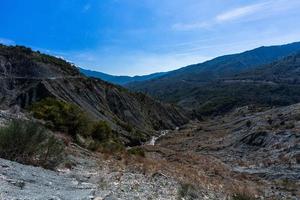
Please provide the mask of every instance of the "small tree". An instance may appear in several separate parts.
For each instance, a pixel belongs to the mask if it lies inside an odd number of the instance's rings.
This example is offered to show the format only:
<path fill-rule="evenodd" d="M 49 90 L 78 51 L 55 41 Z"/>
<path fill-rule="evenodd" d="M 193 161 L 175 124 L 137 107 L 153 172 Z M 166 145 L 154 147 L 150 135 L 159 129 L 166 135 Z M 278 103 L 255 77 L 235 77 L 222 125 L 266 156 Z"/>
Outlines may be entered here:
<path fill-rule="evenodd" d="M 19 121 L 13 121 L 7 126 L 0 129 L 0 157 L 6 159 L 18 162 L 25 164 L 40 166 L 51 169 L 58 165 L 61 161 L 64 148 L 63 143 L 58 140 L 52 135 L 45 128 L 41 126 L 36 123 L 25 121 Z"/>
<path fill-rule="evenodd" d="M 95 123 L 92 128 L 91 133 L 92 138 L 95 140 L 102 141 L 112 138 L 112 131 L 109 125 L 104 121 L 100 121 L 96 123 Z"/>

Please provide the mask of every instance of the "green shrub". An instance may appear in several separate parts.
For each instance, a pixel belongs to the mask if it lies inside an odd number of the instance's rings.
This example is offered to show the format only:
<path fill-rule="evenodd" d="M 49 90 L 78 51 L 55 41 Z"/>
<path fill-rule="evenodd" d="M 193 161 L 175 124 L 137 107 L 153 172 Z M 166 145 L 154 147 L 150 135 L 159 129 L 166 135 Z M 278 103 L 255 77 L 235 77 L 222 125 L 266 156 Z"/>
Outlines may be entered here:
<path fill-rule="evenodd" d="M 120 141 L 118 136 L 116 132 L 111 129 L 107 122 L 103 121 L 98 121 L 100 122 L 94 122 L 91 126 L 91 130 L 90 135 L 92 139 L 89 145 L 88 146 L 89 149 L 93 151 L 99 151 L 107 153 L 111 153 L 123 151 L 125 148 L 121 141 Z"/>
<path fill-rule="evenodd" d="M 136 146 L 140 145 L 145 142 L 149 140 L 150 139 L 149 136 L 148 136 L 144 133 L 138 130 L 133 130 L 135 131 L 131 132 L 130 136 L 128 136 L 128 138 L 130 141 L 131 142 L 127 145 L 130 146 Z"/>
<path fill-rule="evenodd" d="M 106 140 L 108 141 L 102 142 L 99 146 L 99 150 L 102 152 L 109 153 L 120 152 L 125 150 L 125 147 L 124 146 L 119 140 L 115 139 L 109 139 L 111 140 Z"/>
<path fill-rule="evenodd" d="M 58 165 L 61 161 L 64 147 L 62 143 L 53 136 L 43 127 L 37 124 L 32 122 L 22 121 L 12 121 L 9 125 L 0 129 L 0 157 L 6 159 L 22 163 L 31 165 L 40 166 L 51 169 Z"/>
<path fill-rule="evenodd" d="M 251 195 L 244 193 L 236 193 L 238 194 L 234 194 L 232 198 L 232 200 L 255 200 L 255 198 Z"/>
<path fill-rule="evenodd" d="M 51 98 L 47 98 L 41 101 L 34 104 L 31 109 L 35 118 L 45 120 L 47 127 L 53 130 L 58 131 L 66 132 L 72 136 L 79 134 L 83 135 L 88 134 L 90 127 L 90 120 L 86 114 L 77 106 L 73 104 L 60 101 L 56 99 Z"/>
<path fill-rule="evenodd" d="M 139 147 L 134 147 L 132 148 L 127 150 L 128 153 L 132 155 L 140 156 L 141 157 L 145 157 L 145 152 L 143 148 Z"/>
<path fill-rule="evenodd" d="M 90 119 L 80 108 L 75 105 L 61 101 L 51 98 L 47 98 L 43 100 L 34 104 L 31 109 L 34 117 L 46 121 L 46 125 L 53 130 L 57 131 L 61 131 L 67 133 L 77 139 L 80 137 L 82 138 L 82 142 L 76 141 L 81 145 L 87 147 L 91 150 L 96 151 L 96 150 L 108 152 L 113 152 L 123 150 L 124 148 L 123 144 L 119 140 L 116 134 L 112 130 L 110 126 L 104 121 L 95 122 Z"/>
<path fill-rule="evenodd" d="M 135 129 L 128 123 L 126 123 L 118 119 L 117 121 L 116 119 L 116 123 L 120 126 L 125 130 L 130 133 Z"/>
<path fill-rule="evenodd" d="M 113 137 L 111 128 L 110 127 L 105 121 L 100 121 L 95 123 L 94 123 L 92 127 L 91 134 L 91 135 L 94 140 L 103 141 Z"/>
<path fill-rule="evenodd" d="M 121 152 L 125 150 L 125 148 L 123 144 L 117 139 L 109 139 L 101 142 L 97 141 L 93 141 L 87 148 L 93 151 L 99 151 L 105 153 L 112 153 Z"/>

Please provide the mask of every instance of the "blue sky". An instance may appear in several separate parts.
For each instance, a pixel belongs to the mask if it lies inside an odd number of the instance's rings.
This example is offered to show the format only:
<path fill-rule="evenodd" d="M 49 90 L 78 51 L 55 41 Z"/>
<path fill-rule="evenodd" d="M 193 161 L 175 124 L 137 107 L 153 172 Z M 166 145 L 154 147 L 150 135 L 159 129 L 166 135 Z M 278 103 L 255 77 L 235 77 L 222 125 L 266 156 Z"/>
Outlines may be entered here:
<path fill-rule="evenodd" d="M 300 0 L 294 0 L 25 0 L 0 0 L 0 43 L 25 45 L 53 55 L 60 56 L 82 67 L 118 75 L 138 75 L 161 71 L 167 71 L 209 59 L 220 55 L 239 52 L 264 45 L 282 44 L 296 41 L 300 41 Z"/>

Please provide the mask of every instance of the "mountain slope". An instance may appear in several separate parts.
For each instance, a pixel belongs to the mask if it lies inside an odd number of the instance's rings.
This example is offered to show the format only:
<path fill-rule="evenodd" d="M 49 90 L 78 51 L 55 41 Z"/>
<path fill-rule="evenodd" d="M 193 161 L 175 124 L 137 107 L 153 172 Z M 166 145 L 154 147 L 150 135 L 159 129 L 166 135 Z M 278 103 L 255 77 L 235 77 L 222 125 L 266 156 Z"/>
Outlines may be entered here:
<path fill-rule="evenodd" d="M 80 72 L 89 77 L 91 77 L 98 78 L 111 83 L 121 85 L 125 85 L 134 82 L 144 81 L 149 80 L 160 77 L 166 74 L 167 74 L 167 72 L 163 72 L 155 73 L 147 75 L 139 76 L 117 76 L 111 75 L 104 73 L 96 71 L 89 70 L 81 68 L 79 68 Z"/>
<path fill-rule="evenodd" d="M 293 53 L 300 51 L 300 42 L 294 43 L 280 46 L 262 47 L 241 53 L 219 57 L 209 61 L 202 63 L 185 67 L 171 72 L 157 79 L 140 82 L 136 83 L 128 84 L 128 88 L 129 88 L 135 91 L 141 91 L 161 99 L 162 100 L 176 103 L 186 99 L 186 96 L 193 92 L 196 88 L 204 85 L 211 81 L 247 70 L 252 69 L 260 65 L 266 64 L 280 59 Z"/>
<path fill-rule="evenodd" d="M 197 110 L 198 113 L 204 114 L 221 113 L 229 110 L 235 107 L 248 105 L 263 106 L 281 106 L 288 105 L 300 102 L 300 53 L 297 53 L 270 64 L 267 64 L 251 70 L 242 73 L 216 80 L 198 87 L 192 91 L 179 102 L 179 104 L 188 108 Z"/>
<path fill-rule="evenodd" d="M 76 67 L 68 63 L 61 59 L 31 51 L 32 50 L 24 47 L 9 47 L 1 45 L 0 50 L 0 108 L 5 109 L 10 107 L 16 105 L 26 108 L 35 102 L 47 97 L 54 97 L 64 101 L 70 102 L 79 106 L 88 113 L 95 119 L 99 119 L 107 121 L 113 128 L 119 132 L 130 141 L 135 133 L 131 132 L 136 129 L 145 136 L 153 134 L 154 130 L 174 128 L 188 121 L 187 117 L 184 115 L 180 109 L 166 104 L 162 104 L 142 94 L 132 93 L 121 87 L 113 85 L 98 79 L 94 79 L 83 76 Z M 128 127 L 134 127 L 129 129 Z"/>
<path fill-rule="evenodd" d="M 300 82 L 299 80 L 300 76 L 300 53 L 295 53 L 280 60 L 276 62 L 262 66 L 252 70 L 249 70 L 243 73 L 241 73 L 230 79 L 235 79 L 236 81 L 240 80 L 263 81 L 276 84 L 274 83 L 281 84 L 279 83 L 295 84 L 299 84 Z"/>

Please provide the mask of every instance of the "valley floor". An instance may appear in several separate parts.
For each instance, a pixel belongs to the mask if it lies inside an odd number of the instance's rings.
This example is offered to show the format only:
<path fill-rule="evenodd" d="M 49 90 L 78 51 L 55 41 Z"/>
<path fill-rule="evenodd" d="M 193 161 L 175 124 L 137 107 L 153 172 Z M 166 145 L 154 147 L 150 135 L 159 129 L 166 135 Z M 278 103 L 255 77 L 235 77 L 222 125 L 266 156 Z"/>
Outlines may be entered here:
<path fill-rule="evenodd" d="M 147 147 L 148 151 L 152 153 L 155 159 L 161 159 L 169 163 L 168 166 L 176 166 L 181 167 L 181 172 L 175 172 L 176 177 L 181 177 L 183 180 L 199 187 L 211 189 L 228 195 L 233 194 L 246 194 L 250 197 L 260 199 L 300 199 L 300 103 L 295 105 L 263 111 L 254 110 L 249 107 L 243 107 L 225 116 L 213 118 L 214 119 L 191 123 L 177 131 L 173 131 L 158 140 L 155 147 Z"/>
<path fill-rule="evenodd" d="M 142 146 L 146 154 L 146 157 L 130 156 L 126 154 L 112 155 L 97 153 L 92 153 L 74 144 L 69 145 L 67 149 L 69 168 L 63 165 L 55 172 L 36 167 L 22 165 L 11 161 L 0 159 L 0 200 L 7 200 L 36 200 L 44 199 L 77 200 L 132 200 L 136 199 L 147 200 L 177 200 L 208 199 L 220 200 L 232 199 L 234 194 L 239 195 L 240 199 L 257 199 L 276 200 L 287 199 L 296 200 L 300 198 L 300 103 L 291 106 L 263 111 L 254 110 L 249 107 L 244 107 L 236 110 L 228 115 L 202 121 L 192 122 L 176 130 L 166 132 L 153 143 Z"/>
<path fill-rule="evenodd" d="M 70 162 L 73 164 L 72 169 L 62 169 L 57 172 L 47 170 L 37 167 L 28 166 L 6 160 L 0 159 L 0 199 L 3 200 L 64 200 L 111 200 L 120 199 L 124 200 L 143 199 L 161 199 L 163 200 L 176 199 L 177 195 L 178 183 L 171 178 L 166 177 L 158 173 L 150 175 L 147 175 L 138 170 L 128 168 L 117 158 L 104 158 L 99 154 L 94 154 L 84 150 L 77 146 L 68 147 Z"/>

